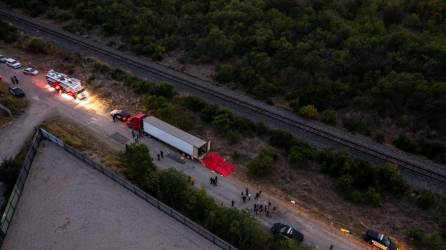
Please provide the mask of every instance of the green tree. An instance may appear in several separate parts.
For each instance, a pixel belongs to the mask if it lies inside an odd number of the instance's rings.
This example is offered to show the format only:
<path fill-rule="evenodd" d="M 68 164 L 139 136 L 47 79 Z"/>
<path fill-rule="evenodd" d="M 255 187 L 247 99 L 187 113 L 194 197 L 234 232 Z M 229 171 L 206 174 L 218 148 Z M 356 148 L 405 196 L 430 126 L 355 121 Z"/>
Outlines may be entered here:
<path fill-rule="evenodd" d="M 159 96 L 149 96 L 145 95 L 143 99 L 143 105 L 145 109 L 146 112 L 152 112 L 157 113 L 157 111 L 167 108 L 168 104 L 168 102 L 165 97 Z"/>
<path fill-rule="evenodd" d="M 174 86 L 168 83 L 164 82 L 162 82 L 162 83 L 154 85 L 153 86 L 150 92 L 151 95 L 154 95 L 164 97 L 167 99 L 169 99 L 173 98 L 176 94 L 174 88 Z"/>
<path fill-rule="evenodd" d="M 304 105 L 306 106 L 302 106 L 299 110 L 299 115 L 300 115 L 306 118 L 311 119 L 319 119 L 319 113 L 317 109 L 314 105 Z"/>
<path fill-rule="evenodd" d="M 290 240 L 286 238 L 279 236 L 277 236 L 272 239 L 269 244 L 268 250 L 302 250 L 307 249 L 307 248 L 301 245 L 298 241 L 294 240 Z"/>
<path fill-rule="evenodd" d="M 189 197 L 191 193 L 191 185 L 188 179 L 185 175 L 178 171 L 172 168 L 161 172 L 159 178 L 159 186 L 157 196 L 158 197 L 167 204 L 177 209 L 182 210 L 187 209 Z"/>
<path fill-rule="evenodd" d="M 144 186 L 147 177 L 149 173 L 156 170 L 156 168 L 149 153 L 149 149 L 143 144 L 132 144 L 127 146 L 125 151 L 123 155 L 125 163 L 128 167 L 127 177 L 138 185 L 142 187 Z"/>
<path fill-rule="evenodd" d="M 200 189 L 192 192 L 188 200 L 187 209 L 187 213 L 191 218 L 199 221 L 205 224 L 210 223 L 212 217 L 215 210 L 216 210 L 217 206 L 214 200 L 210 197 L 209 197 L 204 189 Z"/>
<path fill-rule="evenodd" d="M 364 199 L 367 204 L 372 206 L 374 207 L 378 207 L 381 202 L 381 194 L 374 189 L 373 187 L 369 187 L 367 191 L 366 191 L 364 195 Z"/>
<path fill-rule="evenodd" d="M 292 146 L 288 155 L 288 159 L 290 164 L 293 166 L 300 166 L 302 167 L 313 159 L 314 153 L 313 149 L 307 145 L 296 145 Z"/>
<path fill-rule="evenodd" d="M 422 250 L 439 249 L 440 239 L 439 235 L 435 232 L 431 233 L 427 233 L 422 230 L 423 229 L 417 228 L 412 228 L 407 231 L 407 235 L 408 237 L 416 248 Z"/>
<path fill-rule="evenodd" d="M 221 83 L 228 83 L 234 80 L 236 76 L 235 77 L 235 72 L 233 66 L 229 64 L 221 64 L 217 66 L 216 71 L 215 80 Z"/>
<path fill-rule="evenodd" d="M 0 40 L 6 43 L 10 44 L 18 40 L 19 35 L 18 31 L 14 26 L 10 24 L 0 20 L 0 32 L 2 35 L 0 36 Z"/>
<path fill-rule="evenodd" d="M 233 53 L 234 46 L 234 42 L 228 38 L 225 34 L 219 27 L 215 25 L 211 27 L 207 36 L 202 43 L 201 53 L 202 52 L 207 55 L 208 58 L 217 59 L 221 59 L 225 58 L 229 56 Z"/>
<path fill-rule="evenodd" d="M 332 125 L 336 125 L 337 117 L 337 115 L 336 111 L 328 109 L 326 110 L 324 110 L 321 115 L 321 121 L 327 124 Z"/>
<path fill-rule="evenodd" d="M 416 199 L 416 205 L 425 210 L 429 209 L 435 206 L 436 204 L 436 200 L 434 195 L 431 191 L 427 190 L 421 190 Z"/>
<path fill-rule="evenodd" d="M 255 219 L 249 212 L 240 210 L 222 208 L 217 210 L 212 228 L 218 235 L 230 243 L 235 245 L 240 249 L 264 249 L 267 245 L 267 241 L 269 237 L 264 230 L 259 227 Z"/>
<path fill-rule="evenodd" d="M 33 53 L 40 54 L 48 54 L 48 49 L 49 51 L 50 44 L 49 44 L 41 39 L 37 38 L 32 38 L 28 46 L 28 50 Z"/>
<path fill-rule="evenodd" d="M 375 141 L 379 143 L 384 143 L 385 139 L 385 137 L 383 133 L 379 132 L 375 133 L 373 135 L 374 142 Z"/>
<path fill-rule="evenodd" d="M 405 151 L 413 153 L 417 153 L 419 150 L 418 145 L 417 147 L 416 142 L 409 137 L 405 135 L 401 134 L 393 142 L 394 145 L 399 148 Z"/>
<path fill-rule="evenodd" d="M 249 173 L 254 176 L 262 177 L 267 175 L 271 173 L 273 168 L 274 160 L 274 155 L 271 151 L 267 150 L 263 150 L 251 161 L 249 162 L 247 168 L 248 166 Z"/>
<path fill-rule="evenodd" d="M 189 96 L 182 98 L 182 105 L 186 108 L 194 112 L 201 112 L 207 105 L 207 103 L 201 99 L 197 97 Z"/>

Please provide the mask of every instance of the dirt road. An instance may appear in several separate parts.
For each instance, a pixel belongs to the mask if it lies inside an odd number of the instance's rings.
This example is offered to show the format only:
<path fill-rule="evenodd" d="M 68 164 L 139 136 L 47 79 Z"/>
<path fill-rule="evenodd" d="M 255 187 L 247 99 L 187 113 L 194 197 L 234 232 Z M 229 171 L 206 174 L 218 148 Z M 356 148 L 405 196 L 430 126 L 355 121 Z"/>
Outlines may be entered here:
<path fill-rule="evenodd" d="M 25 141 L 33 132 L 34 127 L 46 118 L 56 114 L 68 119 L 73 120 L 85 127 L 117 149 L 122 150 L 131 137 L 130 131 L 122 123 L 114 123 L 110 118 L 106 109 L 96 102 L 94 95 L 85 101 L 76 102 L 70 97 L 52 91 L 48 86 L 43 75 L 35 77 L 24 76 L 21 71 L 9 69 L 3 64 L 0 64 L 0 74 L 9 79 L 12 75 L 16 75 L 20 81 L 20 85 L 25 91 L 30 102 L 29 109 L 20 119 L 0 131 L 0 160 L 13 156 L 18 152 Z M 333 244 L 335 249 L 366 249 L 367 245 L 362 243 L 358 238 L 342 234 L 335 228 L 314 219 L 304 213 L 297 207 L 293 207 L 289 204 L 269 197 L 265 191 L 261 203 L 270 201 L 278 207 L 278 212 L 271 218 L 261 217 L 257 218 L 265 225 L 270 226 L 276 222 L 286 223 L 295 227 L 305 235 L 305 243 L 313 246 L 317 249 L 328 249 Z M 182 163 L 177 160 L 177 152 L 154 140 L 145 137 L 141 141 L 149 146 L 153 158 L 156 159 L 156 154 L 162 149 L 166 156 L 162 161 L 156 161 L 157 167 L 164 168 L 174 167 L 195 179 L 195 186 L 205 188 L 209 194 L 224 205 L 231 206 L 231 200 L 235 200 L 235 207 L 252 210 L 253 202 L 241 203 L 240 193 L 248 186 L 231 177 L 225 178 L 220 176 L 217 188 L 209 184 L 209 179 L 213 174 L 196 162 L 189 161 Z M 250 189 L 252 193 L 257 190 Z"/>

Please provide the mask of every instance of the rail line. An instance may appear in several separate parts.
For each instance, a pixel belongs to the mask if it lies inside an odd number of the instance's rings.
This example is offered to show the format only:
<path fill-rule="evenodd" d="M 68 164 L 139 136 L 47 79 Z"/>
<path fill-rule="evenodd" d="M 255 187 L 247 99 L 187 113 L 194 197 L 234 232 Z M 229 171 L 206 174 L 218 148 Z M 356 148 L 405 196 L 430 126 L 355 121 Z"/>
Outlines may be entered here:
<path fill-rule="evenodd" d="M 112 58 L 116 60 L 125 62 L 133 66 L 164 78 L 167 80 L 211 96 L 216 97 L 226 102 L 240 106 L 259 114 L 279 121 L 287 125 L 329 140 L 354 150 L 381 160 L 396 164 L 399 166 L 409 170 L 415 174 L 435 180 L 442 185 L 446 186 L 446 175 L 431 170 L 424 167 L 394 156 L 388 153 L 382 152 L 364 145 L 328 132 L 321 129 L 313 127 L 300 121 L 285 116 L 254 105 L 245 101 L 232 96 L 198 84 L 190 80 L 178 77 L 140 62 L 127 56 L 120 55 L 112 50 L 105 49 L 67 34 L 36 24 L 19 16 L 0 10 L 0 15 L 9 19 L 13 19 L 14 21 L 72 43 L 74 43 L 104 56 Z"/>

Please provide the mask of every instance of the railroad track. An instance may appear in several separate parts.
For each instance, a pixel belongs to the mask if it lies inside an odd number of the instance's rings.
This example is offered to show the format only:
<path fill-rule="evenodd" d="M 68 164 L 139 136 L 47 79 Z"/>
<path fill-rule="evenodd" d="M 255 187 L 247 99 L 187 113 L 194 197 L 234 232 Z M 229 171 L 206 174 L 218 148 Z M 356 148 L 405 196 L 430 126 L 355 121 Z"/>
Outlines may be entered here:
<path fill-rule="evenodd" d="M 309 125 L 296 119 L 291 118 L 268 110 L 262 107 L 256 106 L 248 102 L 230 95 L 217 91 L 209 87 L 198 84 L 188 79 L 178 77 L 159 69 L 140 62 L 128 56 L 123 55 L 111 50 L 102 48 L 89 42 L 84 41 L 72 35 L 68 35 L 64 33 L 40 25 L 4 10 L 0 10 L 0 16 L 26 26 L 30 27 L 58 38 L 81 46 L 97 53 L 131 65 L 138 68 L 159 76 L 173 83 L 185 86 L 196 91 L 218 98 L 226 102 L 240 106 L 251 111 L 276 120 L 281 122 L 287 125 L 326 139 L 367 155 L 372 156 L 381 160 L 396 164 L 401 167 L 406 169 L 417 175 L 429 178 L 436 181 L 442 185 L 446 186 L 446 175 L 426 168 L 421 165 L 410 162 L 400 157 L 396 157 L 388 153 L 379 151 L 362 144 Z"/>

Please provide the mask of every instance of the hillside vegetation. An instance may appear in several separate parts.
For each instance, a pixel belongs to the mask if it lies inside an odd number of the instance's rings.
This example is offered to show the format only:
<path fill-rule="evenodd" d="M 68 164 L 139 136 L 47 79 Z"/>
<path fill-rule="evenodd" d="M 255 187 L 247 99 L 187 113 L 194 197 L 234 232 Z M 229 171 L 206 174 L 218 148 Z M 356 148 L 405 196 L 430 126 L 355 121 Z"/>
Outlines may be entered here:
<path fill-rule="evenodd" d="M 442 0 L 365 0 L 247 0 L 243 1 L 217 0 L 128 0 L 124 1 L 110 0 L 93 1 L 81 0 L 13 0 L 2 0 L 16 7 L 23 8 L 30 15 L 43 15 L 63 22 L 66 29 L 79 33 L 100 32 L 107 37 L 120 38 L 116 46 L 159 59 L 169 52 L 182 51 L 180 61 L 184 63 L 212 63 L 216 65 L 215 80 L 246 92 L 267 102 L 284 101 L 298 113 L 308 118 L 319 119 L 330 124 L 342 125 L 351 131 L 369 135 L 381 142 L 392 142 L 400 148 L 410 152 L 423 154 L 439 162 L 446 163 L 446 70 L 446 2 Z"/>

